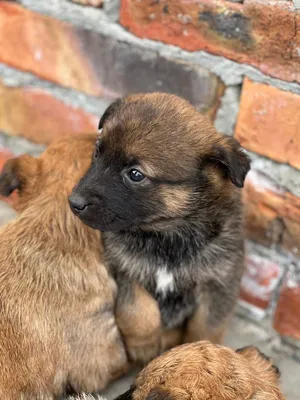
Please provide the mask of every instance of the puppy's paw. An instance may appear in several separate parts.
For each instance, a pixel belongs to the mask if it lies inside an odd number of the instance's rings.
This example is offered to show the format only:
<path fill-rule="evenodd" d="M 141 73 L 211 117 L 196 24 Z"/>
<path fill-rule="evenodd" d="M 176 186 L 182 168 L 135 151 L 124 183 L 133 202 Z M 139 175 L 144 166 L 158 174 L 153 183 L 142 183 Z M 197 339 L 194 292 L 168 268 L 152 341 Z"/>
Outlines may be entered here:
<path fill-rule="evenodd" d="M 127 347 L 127 351 L 128 355 L 130 361 L 141 366 L 144 366 L 149 362 L 158 356 L 161 352 L 161 347 L 159 342 L 155 342 L 155 343 L 145 345 L 137 347 L 128 345 Z"/>

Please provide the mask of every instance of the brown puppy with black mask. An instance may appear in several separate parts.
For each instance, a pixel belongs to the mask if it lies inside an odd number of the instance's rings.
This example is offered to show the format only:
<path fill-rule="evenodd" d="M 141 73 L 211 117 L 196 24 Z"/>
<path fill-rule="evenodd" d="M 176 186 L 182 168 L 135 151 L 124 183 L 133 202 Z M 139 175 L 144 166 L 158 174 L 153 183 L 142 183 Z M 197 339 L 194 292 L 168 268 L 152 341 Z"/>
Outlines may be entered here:
<path fill-rule="evenodd" d="M 167 348 L 179 343 L 205 339 L 221 343 L 227 323 L 235 305 L 244 268 L 244 247 L 241 190 L 251 163 L 234 139 L 218 134 L 208 119 L 199 113 L 186 101 L 173 95 L 158 93 L 129 96 L 112 104 L 103 115 L 99 127 L 102 131 L 94 152 L 92 163 L 88 171 L 75 187 L 69 200 L 72 210 L 86 224 L 103 232 L 102 236 L 107 264 L 118 283 L 117 320 L 126 342 L 129 354 L 133 360 L 146 362 Z"/>

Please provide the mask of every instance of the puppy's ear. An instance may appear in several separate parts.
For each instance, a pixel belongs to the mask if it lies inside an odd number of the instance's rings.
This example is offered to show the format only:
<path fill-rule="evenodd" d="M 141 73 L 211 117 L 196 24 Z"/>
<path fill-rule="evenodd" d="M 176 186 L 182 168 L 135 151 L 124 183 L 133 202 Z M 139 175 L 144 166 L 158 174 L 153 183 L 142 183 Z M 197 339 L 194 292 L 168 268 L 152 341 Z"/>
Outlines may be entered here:
<path fill-rule="evenodd" d="M 36 161 L 34 158 L 26 154 L 19 157 L 8 160 L 5 164 L 2 170 L 0 177 L 0 194 L 3 196 L 8 197 L 13 191 L 17 189 L 21 189 L 21 187 L 26 181 L 27 176 L 29 175 Z"/>
<path fill-rule="evenodd" d="M 250 159 L 244 152 L 237 141 L 235 139 L 227 137 L 222 137 L 212 148 L 211 154 L 208 157 L 208 161 L 213 163 L 223 170 L 224 174 L 229 177 L 233 184 L 240 188 L 244 187 L 244 181 L 246 176 L 250 169 Z"/>
<path fill-rule="evenodd" d="M 122 99 L 117 99 L 117 100 L 110 104 L 102 116 L 99 123 L 98 128 L 100 130 L 102 129 L 104 124 L 116 111 L 120 105 L 122 101 Z"/>
<path fill-rule="evenodd" d="M 253 346 L 249 346 L 236 350 L 236 352 L 240 354 L 245 358 L 252 364 L 256 366 L 257 370 L 263 374 L 264 373 L 268 371 L 271 371 L 273 375 L 274 375 L 276 379 L 279 379 L 281 374 L 280 371 L 277 366 L 274 365 L 270 359 L 270 358 L 260 351 L 257 347 Z"/>
<path fill-rule="evenodd" d="M 152 389 L 147 396 L 145 400 L 175 400 L 173 396 L 172 396 L 170 392 L 164 389 L 158 387 L 153 389 Z"/>

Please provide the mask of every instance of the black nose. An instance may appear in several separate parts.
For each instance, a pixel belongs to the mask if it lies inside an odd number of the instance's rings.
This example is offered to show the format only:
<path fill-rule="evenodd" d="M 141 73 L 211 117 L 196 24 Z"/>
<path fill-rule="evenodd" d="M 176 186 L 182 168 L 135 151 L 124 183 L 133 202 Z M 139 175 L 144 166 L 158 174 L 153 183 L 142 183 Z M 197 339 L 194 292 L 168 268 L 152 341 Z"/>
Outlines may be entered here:
<path fill-rule="evenodd" d="M 71 196 L 69 198 L 69 202 L 70 206 L 74 212 L 79 213 L 86 209 L 86 208 L 88 205 L 84 199 L 80 196 L 76 194 L 71 194 Z"/>

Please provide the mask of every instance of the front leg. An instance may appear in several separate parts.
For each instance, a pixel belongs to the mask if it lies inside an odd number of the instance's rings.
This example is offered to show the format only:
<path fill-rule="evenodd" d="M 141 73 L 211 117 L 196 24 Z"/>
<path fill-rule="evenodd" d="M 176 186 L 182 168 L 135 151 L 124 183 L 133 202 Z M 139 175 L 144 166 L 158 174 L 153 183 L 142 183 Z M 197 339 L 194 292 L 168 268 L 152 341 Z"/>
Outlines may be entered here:
<path fill-rule="evenodd" d="M 198 307 L 195 313 L 187 323 L 185 331 L 184 342 L 187 343 L 203 340 L 208 340 L 217 344 L 222 344 L 223 342 L 227 327 L 233 312 L 237 297 L 237 291 L 230 287 L 231 291 L 226 289 L 226 288 L 210 282 L 203 286 L 198 297 Z"/>
<path fill-rule="evenodd" d="M 122 334 L 129 357 L 132 362 L 144 365 L 154 358 L 160 353 L 161 341 L 161 318 L 158 304 L 154 298 L 141 286 L 135 282 L 130 282 L 127 278 L 118 281 L 119 291 L 117 299 L 116 314 L 116 318 L 117 324 Z"/>

